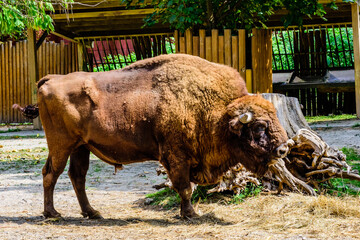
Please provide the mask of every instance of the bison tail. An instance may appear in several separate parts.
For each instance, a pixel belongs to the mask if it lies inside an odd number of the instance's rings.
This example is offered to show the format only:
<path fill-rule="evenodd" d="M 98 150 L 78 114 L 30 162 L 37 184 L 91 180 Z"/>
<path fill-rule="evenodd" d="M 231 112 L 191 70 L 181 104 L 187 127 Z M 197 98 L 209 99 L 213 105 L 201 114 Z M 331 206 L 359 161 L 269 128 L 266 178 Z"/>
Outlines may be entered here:
<path fill-rule="evenodd" d="M 30 119 L 34 119 L 39 116 L 39 109 L 37 104 L 33 105 L 28 105 L 24 107 L 24 108 L 18 105 L 19 104 L 15 104 L 11 107 L 21 112 L 23 116 L 24 116 Z"/>

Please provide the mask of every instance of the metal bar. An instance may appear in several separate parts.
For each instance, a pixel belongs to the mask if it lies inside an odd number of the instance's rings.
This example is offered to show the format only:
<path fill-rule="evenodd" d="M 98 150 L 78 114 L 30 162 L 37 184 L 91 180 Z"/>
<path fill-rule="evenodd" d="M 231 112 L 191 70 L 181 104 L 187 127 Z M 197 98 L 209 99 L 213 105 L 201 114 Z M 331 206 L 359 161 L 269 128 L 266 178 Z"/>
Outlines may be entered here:
<path fill-rule="evenodd" d="M 336 37 L 335 32 L 334 25 L 332 25 L 333 35 L 335 43 L 336 55 L 338 59 L 338 65 L 341 66 L 339 54 L 339 49 L 338 49 Z"/>
<path fill-rule="evenodd" d="M 347 35 L 348 44 L 349 48 L 350 60 L 352 64 L 352 66 L 354 66 L 353 55 L 353 50 L 351 49 L 352 43 L 351 45 L 349 35 L 348 31 L 348 28 L 346 24 L 345 27 Z"/>
<path fill-rule="evenodd" d="M 277 48 L 279 53 L 280 53 L 280 49 L 278 40 L 277 35 L 277 33 L 275 33 L 275 36 Z M 281 69 L 284 70 L 284 68 L 281 56 L 280 57 L 280 61 Z"/>
<path fill-rule="evenodd" d="M 112 39 L 114 46 L 117 59 L 118 58 L 120 69 L 122 68 L 121 62 L 120 59 L 120 55 L 117 50 L 116 41 L 113 37 Z M 115 69 L 118 69 L 115 62 L 115 58 L 113 56 L 113 58 Z M 121 41 L 119 41 L 119 42 L 121 46 Z"/>
<path fill-rule="evenodd" d="M 94 49 L 96 42 L 97 41 L 93 41 L 94 45 L 93 43 L 94 46 L 91 46 L 91 50 L 93 55 L 93 58 L 98 72 L 99 70 L 99 69 L 96 58 L 95 59 Z M 93 66 L 92 67 L 93 69 Z"/>
<path fill-rule="evenodd" d="M 84 49 L 83 52 L 85 56 L 85 57 L 87 60 L 87 65 L 86 67 L 88 71 L 89 72 L 93 71 L 90 69 L 91 65 L 92 64 L 90 59 L 89 56 L 85 42 L 84 38 L 83 40 L 82 38 L 82 44 Z"/>
<path fill-rule="evenodd" d="M 95 39 L 94 44 L 96 44 L 98 54 L 99 54 L 100 61 L 103 69 L 104 72 L 105 70 L 104 63 L 103 63 L 100 50 L 99 49 L 99 45 L 95 42 L 97 42 L 95 38 L 94 41 Z M 95 59 L 96 61 L 96 58 Z"/>
<path fill-rule="evenodd" d="M 293 58 L 294 60 L 294 50 L 292 44 L 292 42 L 290 36 L 289 28 L 288 27 L 286 31 L 287 31 L 288 40 L 290 45 L 291 54 L 290 58 L 291 56 L 292 62 L 294 62 Z M 295 31 L 293 28 L 293 33 Z"/>
<path fill-rule="evenodd" d="M 283 34 L 283 31 L 281 31 L 281 38 L 283 42 L 284 51 L 286 56 L 286 60 L 288 65 L 288 69 L 287 70 L 291 69 L 290 68 L 290 64 L 287 56 L 287 53 L 285 41 Z"/>
<path fill-rule="evenodd" d="M 126 57 L 125 52 L 122 45 L 121 40 L 122 39 L 118 38 L 120 43 L 120 47 L 122 51 L 124 59 L 125 66 L 130 65 L 127 60 L 127 55 Z M 130 57 L 130 61 L 132 62 L 131 60 L 130 49 L 128 49 L 129 57 Z M 124 41 L 125 39 L 125 44 L 127 44 L 127 40 L 125 37 Z M 122 63 L 121 62 L 120 66 L 123 67 Z M 120 61 L 120 56 L 119 58 L 119 63 Z"/>
<path fill-rule="evenodd" d="M 329 28 L 328 30 L 327 26 L 325 27 L 326 31 L 326 35 L 328 39 L 329 47 L 330 58 L 332 63 L 332 66 L 335 67 L 335 66 L 332 54 L 333 54 L 330 42 L 331 42 L 330 39 L 329 32 Z"/>
<path fill-rule="evenodd" d="M 344 43 L 342 35 L 342 30 L 339 24 L 340 39 L 341 39 L 342 50 L 345 62 L 345 67 L 349 66 L 347 65 L 346 56 Z"/>
<path fill-rule="evenodd" d="M 105 62 L 108 66 L 109 70 L 111 70 L 110 67 L 108 60 L 107 54 L 104 46 L 103 41 L 104 40 L 100 39 L 101 45 L 103 49 L 103 51 L 105 55 L 105 61 L 107 62 Z"/>

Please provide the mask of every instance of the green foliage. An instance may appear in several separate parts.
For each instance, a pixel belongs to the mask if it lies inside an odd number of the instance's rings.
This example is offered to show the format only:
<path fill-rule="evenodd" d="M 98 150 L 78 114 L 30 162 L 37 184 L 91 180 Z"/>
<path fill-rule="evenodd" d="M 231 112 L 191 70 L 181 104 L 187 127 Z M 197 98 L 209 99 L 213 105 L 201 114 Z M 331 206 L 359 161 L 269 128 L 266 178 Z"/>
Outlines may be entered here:
<path fill-rule="evenodd" d="M 355 180 L 344 179 L 338 178 L 334 178 L 336 179 L 332 179 L 327 183 L 322 184 L 322 188 L 326 189 L 326 193 L 333 195 L 339 196 L 352 195 L 360 196 L 360 182 Z M 360 156 L 355 149 L 351 148 L 342 148 L 343 153 L 346 154 L 347 159 L 347 163 L 351 166 L 353 170 L 360 171 Z"/>
<path fill-rule="evenodd" d="M 169 209 L 178 205 L 179 205 L 180 201 L 180 197 L 179 196 L 174 190 L 167 188 L 164 189 L 154 193 L 148 194 L 145 196 L 148 198 L 152 198 L 153 200 L 151 204 L 152 205 L 158 205 L 166 209 Z"/>
<path fill-rule="evenodd" d="M 253 197 L 258 195 L 262 190 L 262 186 L 260 185 L 258 186 L 252 183 L 248 183 L 247 187 L 238 194 L 233 196 L 233 197 L 230 202 L 232 204 L 238 204 L 244 201 L 244 199 L 248 198 L 249 197 Z"/>
<path fill-rule="evenodd" d="M 73 0 L 56 0 L 58 1 L 46 0 L 41 1 L 35 0 L 0 0 L 0 34 L 5 36 L 9 36 L 13 37 L 20 34 L 27 28 L 32 28 L 36 30 L 54 30 L 54 28 L 51 17 L 47 14 L 50 12 L 54 12 L 55 10 L 53 4 L 59 6 L 64 9 L 67 9 L 69 3 L 73 2 Z"/>
<path fill-rule="evenodd" d="M 264 27 L 270 16 L 277 10 L 283 8 L 288 9 L 288 14 L 282 19 L 285 26 L 294 25 L 302 25 L 302 18 L 305 16 L 316 16 L 323 17 L 325 13 L 323 4 L 319 4 L 317 0 L 242 0 L 244 1 L 232 0 L 225 1 L 219 0 L 201 0 L 197 1 L 191 0 L 152 0 L 151 4 L 154 8 L 154 13 L 145 18 L 145 26 L 150 26 L 156 23 L 164 23 L 169 24 L 172 28 L 184 31 L 189 28 L 198 28 L 203 27 L 220 29 L 225 28 L 229 29 L 244 28 L 249 29 L 255 27 Z M 121 0 L 129 7 L 134 7 L 134 5 L 145 7 L 144 0 Z M 330 6 L 335 9 L 336 7 L 333 1 Z"/>

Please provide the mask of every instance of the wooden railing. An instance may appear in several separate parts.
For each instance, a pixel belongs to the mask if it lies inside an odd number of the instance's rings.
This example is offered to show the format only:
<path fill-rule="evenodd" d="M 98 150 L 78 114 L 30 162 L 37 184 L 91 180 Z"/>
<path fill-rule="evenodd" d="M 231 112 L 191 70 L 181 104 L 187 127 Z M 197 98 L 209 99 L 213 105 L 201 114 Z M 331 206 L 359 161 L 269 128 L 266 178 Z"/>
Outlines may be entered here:
<path fill-rule="evenodd" d="M 32 100 L 31 89 L 28 71 L 28 45 L 27 41 L 21 41 L 17 42 L 10 42 L 0 43 L 0 123 L 19 123 L 30 122 L 28 120 L 12 109 L 12 105 L 16 103 L 23 106 L 24 105 L 31 104 Z M 44 42 L 37 51 L 39 75 L 40 78 L 48 74 L 66 74 L 78 70 L 77 57 L 77 48 L 75 43 L 66 43 L 62 41 L 61 43 L 48 42 Z"/>

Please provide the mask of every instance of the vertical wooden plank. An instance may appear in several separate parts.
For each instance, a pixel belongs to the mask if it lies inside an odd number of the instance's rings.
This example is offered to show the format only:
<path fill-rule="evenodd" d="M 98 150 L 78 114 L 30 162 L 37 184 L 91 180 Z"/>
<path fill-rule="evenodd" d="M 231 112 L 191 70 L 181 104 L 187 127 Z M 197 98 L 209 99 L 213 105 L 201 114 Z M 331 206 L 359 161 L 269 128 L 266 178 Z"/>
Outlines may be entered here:
<path fill-rule="evenodd" d="M 218 36 L 218 63 L 223 64 L 224 64 L 224 36 Z"/>
<path fill-rule="evenodd" d="M 13 75 L 12 56 L 12 41 L 10 41 L 8 47 L 8 57 L 7 61 L 9 65 L 9 72 L 8 81 L 7 102 L 7 106 L 8 118 L 8 122 L 9 124 L 12 120 L 12 113 L 10 103 L 12 102 L 13 94 Z"/>
<path fill-rule="evenodd" d="M 29 104 L 30 102 L 30 97 L 29 97 L 31 93 L 31 88 L 28 71 L 28 40 L 24 41 L 24 51 L 23 49 L 24 57 L 24 85 L 26 86 L 23 88 L 27 90 L 24 97 L 24 102 L 25 104 Z"/>
<path fill-rule="evenodd" d="M 37 102 L 37 91 L 36 82 L 38 79 L 37 56 L 36 45 L 36 38 L 34 29 L 28 28 L 27 32 L 28 40 L 28 59 L 29 75 L 31 92 L 32 100 L 32 104 L 36 104 Z M 41 129 L 41 127 L 40 118 L 33 119 L 34 129 Z"/>
<path fill-rule="evenodd" d="M 74 59 L 75 71 L 79 71 L 79 67 L 78 63 L 79 59 L 78 49 L 78 45 L 76 42 L 74 45 L 75 61 Z"/>
<path fill-rule="evenodd" d="M 354 59 L 355 84 L 355 93 L 356 111 L 357 117 L 360 118 L 360 35 L 359 30 L 360 26 L 359 15 L 359 7 L 357 3 L 352 3 L 351 5 L 352 17 L 353 38 Z"/>
<path fill-rule="evenodd" d="M 10 83 L 11 79 L 10 75 L 11 73 L 10 56 L 11 56 L 10 51 L 10 42 L 7 42 L 6 45 L 5 53 L 6 67 L 6 86 L 5 84 L 6 93 L 5 91 L 6 97 L 5 104 L 6 118 L 6 122 L 9 123 L 10 119 L 9 107 L 10 99 Z"/>
<path fill-rule="evenodd" d="M 180 37 L 180 53 L 186 53 L 186 50 L 185 37 Z"/>
<path fill-rule="evenodd" d="M 61 44 L 57 44 L 56 42 L 55 46 L 57 54 L 56 61 L 56 72 L 57 74 L 61 74 L 61 50 L 60 52 L 61 48 Z"/>
<path fill-rule="evenodd" d="M 0 43 L 0 60 L 1 58 L 0 67 L 0 85 L 1 89 L 0 90 L 0 123 L 3 123 L 4 121 L 4 99 L 3 99 L 5 95 L 4 96 L 5 90 L 5 80 L 4 82 L 5 74 L 5 52 L 4 47 L 5 47 L 4 43 Z"/>
<path fill-rule="evenodd" d="M 20 72 L 20 42 L 17 42 L 16 45 L 16 65 L 16 71 L 17 69 L 16 77 L 17 75 L 16 80 L 17 85 L 16 92 L 16 102 L 13 103 L 20 103 L 21 94 L 22 93 L 20 92 L 24 90 L 21 88 L 21 82 L 20 77 L 21 79 Z M 21 116 L 19 111 L 16 111 L 17 117 L 17 122 L 20 122 L 20 116 Z"/>
<path fill-rule="evenodd" d="M 72 59 L 72 72 L 75 72 L 76 70 L 77 61 L 76 57 L 77 47 L 75 43 L 73 43 L 72 46 L 72 55 L 71 53 Z M 106 57 L 106 53 L 105 56 L 103 57 Z M 103 49 L 105 50 L 104 47 Z"/>
<path fill-rule="evenodd" d="M 205 53 L 206 53 L 205 51 L 206 47 L 205 49 L 206 43 L 205 45 L 206 34 L 205 29 L 200 29 L 199 32 L 199 55 L 201 58 L 205 58 Z"/>
<path fill-rule="evenodd" d="M 197 56 L 199 56 L 199 37 L 197 36 L 193 36 L 193 40 L 192 38 L 193 44 L 192 43 L 193 47 L 193 50 L 192 55 Z"/>
<path fill-rule="evenodd" d="M 67 61 L 68 73 L 71 73 L 72 72 L 71 67 L 71 48 L 73 43 L 71 43 L 68 45 L 67 54 Z M 94 55 L 93 53 L 94 61 L 96 61 L 95 57 L 95 53 Z M 95 45 L 95 42 L 94 43 Z"/>
<path fill-rule="evenodd" d="M 64 55 L 65 51 L 64 52 L 65 48 L 65 44 L 63 40 L 61 40 L 60 45 L 60 54 L 61 52 L 60 61 L 60 72 L 61 74 L 65 74 L 65 53 Z"/>
<path fill-rule="evenodd" d="M 246 78 L 247 74 L 246 73 L 246 31 L 243 29 L 239 29 L 238 32 L 238 51 L 239 49 L 238 55 L 239 61 L 239 65 L 238 69 L 240 74 L 246 82 L 248 81 L 252 81 L 251 77 L 250 79 L 248 79 Z M 252 92 L 252 89 L 251 90 Z"/>
<path fill-rule="evenodd" d="M 238 37 L 236 36 L 232 36 L 231 46 L 232 58 L 232 64 L 231 66 L 238 71 L 239 71 L 239 58 L 238 41 Z"/>
<path fill-rule="evenodd" d="M 49 63 L 48 74 L 54 74 L 53 69 L 53 64 L 54 66 L 53 62 L 54 56 L 52 45 L 52 42 L 49 42 L 48 44 L 49 50 L 48 61 Z"/>
<path fill-rule="evenodd" d="M 232 43 L 231 30 L 229 29 L 225 29 L 224 32 L 224 49 L 225 59 L 224 61 L 225 65 L 232 66 Z"/>
<path fill-rule="evenodd" d="M 23 69 L 24 65 L 23 48 L 23 41 L 20 41 L 19 44 L 18 48 L 19 50 L 19 61 L 20 59 L 19 66 L 19 77 L 18 75 L 19 81 L 20 94 L 19 101 L 19 105 L 23 106 L 24 104 L 24 103 L 23 99 L 25 94 L 24 94 L 26 87 L 25 89 L 24 82 L 24 73 Z M 24 122 L 24 119 L 20 113 L 20 122 Z"/>
<path fill-rule="evenodd" d="M 205 54 L 206 60 L 211 61 L 212 61 L 212 37 L 206 37 L 205 40 L 205 46 L 206 50 Z"/>
<path fill-rule="evenodd" d="M 84 71 L 84 59 L 83 48 L 83 44 L 80 43 L 80 41 L 77 45 L 78 59 L 78 67 L 79 71 Z"/>
<path fill-rule="evenodd" d="M 186 48 L 186 53 L 189 54 L 193 54 L 193 41 L 192 36 L 193 38 L 192 30 L 188 29 L 185 32 Z"/>
<path fill-rule="evenodd" d="M 246 82 L 246 87 L 249 93 L 253 93 L 252 78 L 252 70 L 250 69 L 246 69 L 246 71 L 245 72 L 247 81 Z"/>
<path fill-rule="evenodd" d="M 10 57 L 12 72 L 11 70 L 12 74 L 11 85 L 12 86 L 11 95 L 10 109 L 11 115 L 11 122 L 15 122 L 17 121 L 16 116 L 16 112 L 12 109 L 11 105 L 15 103 L 16 99 L 16 90 L 17 86 L 16 75 L 16 52 L 15 48 L 16 42 L 14 42 L 12 43 L 11 52 L 11 59 Z"/>
<path fill-rule="evenodd" d="M 271 30 L 259 29 L 253 29 L 252 46 L 252 55 L 253 85 L 253 89 L 254 93 L 272 93 L 272 49 Z"/>
<path fill-rule="evenodd" d="M 212 29 L 211 33 L 212 37 L 211 35 L 211 40 L 212 48 L 211 46 L 212 56 L 212 60 L 210 61 L 217 62 L 218 62 L 218 49 L 219 45 L 218 40 L 218 30 L 216 29 Z"/>
<path fill-rule="evenodd" d="M 174 31 L 175 46 L 175 53 L 178 53 L 179 51 L 179 31 L 177 30 Z"/>
<path fill-rule="evenodd" d="M 57 74 L 57 53 L 58 55 L 56 44 L 55 42 L 52 42 L 53 58 L 51 61 L 53 62 L 53 70 L 52 70 L 54 74 Z"/>
<path fill-rule="evenodd" d="M 43 60 L 42 62 L 43 55 L 42 50 L 42 46 L 40 46 L 37 51 L 38 67 L 39 74 L 39 78 L 42 78 L 43 76 Z"/>

